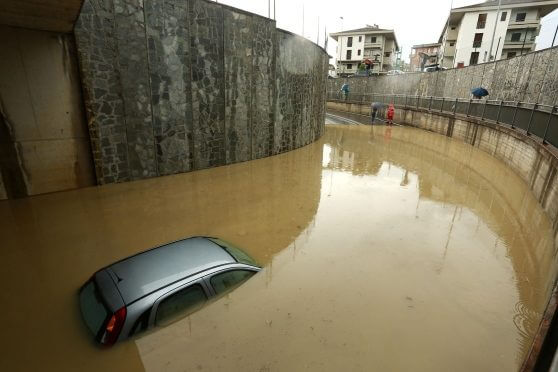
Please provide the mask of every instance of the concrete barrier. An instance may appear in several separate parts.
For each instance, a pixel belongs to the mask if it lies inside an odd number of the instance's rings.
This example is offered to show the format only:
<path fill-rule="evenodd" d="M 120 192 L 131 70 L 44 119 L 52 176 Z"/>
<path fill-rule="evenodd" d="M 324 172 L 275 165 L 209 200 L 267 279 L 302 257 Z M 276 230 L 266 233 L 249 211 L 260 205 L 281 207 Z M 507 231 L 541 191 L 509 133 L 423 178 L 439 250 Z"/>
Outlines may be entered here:
<path fill-rule="evenodd" d="M 385 76 L 359 77 L 332 79 L 328 80 L 328 91 L 339 91 L 344 81 L 349 83 L 351 93 L 360 94 L 396 94 L 443 97 L 460 98 L 470 98 L 471 89 L 482 86 L 490 92 L 490 99 L 496 100 L 528 102 L 551 106 L 558 105 L 558 46 L 507 59 L 490 62 L 464 68 L 434 72 L 420 73 L 408 73 L 403 75 Z"/>

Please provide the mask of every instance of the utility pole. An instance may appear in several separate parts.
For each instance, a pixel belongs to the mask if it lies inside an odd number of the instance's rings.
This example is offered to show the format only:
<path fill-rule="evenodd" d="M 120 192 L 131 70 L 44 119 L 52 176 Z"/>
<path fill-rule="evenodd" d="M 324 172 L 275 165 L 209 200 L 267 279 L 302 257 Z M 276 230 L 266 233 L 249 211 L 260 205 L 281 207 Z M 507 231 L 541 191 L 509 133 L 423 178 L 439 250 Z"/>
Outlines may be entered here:
<path fill-rule="evenodd" d="M 447 42 L 448 44 L 448 40 L 450 29 L 449 25 L 450 23 L 451 14 L 453 7 L 453 0 L 451 0 L 450 7 L 450 11 L 448 15 L 448 17 L 446 25 L 446 40 L 444 41 L 444 45 L 442 46 L 445 53 L 446 47 Z M 439 55 L 439 52 L 438 52 L 436 57 L 437 63 L 440 67 Z M 443 54 L 442 56 L 441 67 L 443 67 L 444 61 Z"/>
<path fill-rule="evenodd" d="M 276 0 L 273 0 L 273 8 L 274 20 L 276 20 Z"/>
<path fill-rule="evenodd" d="M 555 33 L 553 39 L 551 46 L 552 48 L 554 45 L 554 44 L 558 31 L 558 25 L 557 25 Z"/>
<path fill-rule="evenodd" d="M 526 41 L 527 34 L 529 30 L 529 28 L 526 28 L 525 30 L 525 34 L 522 46 L 520 55 L 523 55 L 523 52 Z"/>
<path fill-rule="evenodd" d="M 305 37 L 304 32 L 304 28 L 305 16 L 304 11 L 305 13 L 304 2 L 302 5 L 302 36 Z"/>
<path fill-rule="evenodd" d="M 271 13 L 270 15 L 271 10 L 270 1 L 272 0 L 268 0 L 268 18 L 271 18 Z"/>
<path fill-rule="evenodd" d="M 496 58 L 498 53 L 499 47 L 501 41 L 501 37 L 499 37 L 499 38 L 496 50 L 494 56 L 495 60 Z"/>
<path fill-rule="evenodd" d="M 320 18 L 318 15 L 318 23 L 317 38 L 317 44 L 319 47 L 320 43 L 319 45 L 320 27 Z"/>
<path fill-rule="evenodd" d="M 501 6 L 501 0 L 499 0 L 498 5 L 497 11 L 496 15 L 493 29 L 493 33 L 490 46 L 489 53 L 489 61 L 496 58 L 496 55 L 493 56 L 492 54 L 492 50 L 495 36 L 498 20 Z M 511 13 L 510 16 L 511 18 Z"/>

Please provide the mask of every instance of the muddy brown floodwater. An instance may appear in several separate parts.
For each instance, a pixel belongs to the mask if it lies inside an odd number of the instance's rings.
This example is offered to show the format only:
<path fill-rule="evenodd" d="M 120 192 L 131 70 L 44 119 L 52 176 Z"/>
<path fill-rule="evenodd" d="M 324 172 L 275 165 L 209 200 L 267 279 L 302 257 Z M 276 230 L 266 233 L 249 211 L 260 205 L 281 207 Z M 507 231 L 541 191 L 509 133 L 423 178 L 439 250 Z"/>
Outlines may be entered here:
<path fill-rule="evenodd" d="M 472 147 L 445 137 L 411 128 L 355 126 L 328 126 L 323 139 L 296 151 L 266 159 L 180 175 L 60 193 L 0 203 L 1 314 L 3 321 L 0 370 L 113 371 L 291 371 L 308 369 L 317 371 L 366 370 L 391 371 L 515 371 L 525 356 L 545 306 L 556 271 L 552 230 L 549 221 L 523 181 L 501 162 Z M 216 235 L 242 246 L 266 268 L 230 294 L 189 317 L 161 329 L 106 350 L 95 347 L 80 318 L 75 291 L 96 270 L 119 259 L 160 244 L 192 235 Z"/>

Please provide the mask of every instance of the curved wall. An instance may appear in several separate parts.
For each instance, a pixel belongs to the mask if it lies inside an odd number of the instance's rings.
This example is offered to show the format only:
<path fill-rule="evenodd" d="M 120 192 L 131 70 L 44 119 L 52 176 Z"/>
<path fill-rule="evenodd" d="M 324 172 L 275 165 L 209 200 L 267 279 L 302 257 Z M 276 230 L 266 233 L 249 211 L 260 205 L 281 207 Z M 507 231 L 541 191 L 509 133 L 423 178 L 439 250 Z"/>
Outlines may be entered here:
<path fill-rule="evenodd" d="M 395 121 L 458 139 L 482 150 L 494 157 L 502 161 L 524 180 L 552 223 L 554 238 L 555 253 L 558 249 L 558 154 L 554 148 L 543 145 L 539 140 L 493 122 L 477 118 L 434 111 L 413 107 L 407 109 L 399 107 L 396 111 Z M 548 288 L 547 294 L 549 300 L 535 339 L 521 370 L 530 372 L 536 362 L 551 321 L 556 311 L 558 302 L 558 288 L 554 277 L 551 281 L 553 287 Z M 370 116 L 370 108 L 368 104 L 353 103 L 338 101 L 329 101 L 327 105 L 328 109 Z M 534 270 L 545 270 L 545 266 L 549 265 L 552 258 L 539 253 L 539 257 L 532 257 L 529 262 L 533 262 Z M 531 212 L 517 215 L 524 226 L 538 223 L 539 219 Z M 481 173 L 483 164 L 477 164 L 478 169 Z M 502 195 L 506 196 L 506 190 L 502 190 Z"/>
<path fill-rule="evenodd" d="M 523 101 L 553 106 L 558 104 L 558 46 L 508 59 L 457 69 L 426 73 L 410 73 L 402 75 L 388 76 L 356 77 L 345 79 L 329 79 L 328 84 L 328 91 L 339 91 L 343 82 L 348 81 L 351 93 L 365 93 L 398 94 L 459 98 L 470 98 L 471 89 L 480 86 L 485 87 L 490 93 L 489 98 L 508 101 Z"/>
<path fill-rule="evenodd" d="M 326 84 L 329 57 L 323 49 L 301 37 L 276 29 L 275 21 L 220 4 L 203 0 L 85 0 L 74 31 L 78 47 L 87 114 L 98 183 L 120 182 L 189 171 L 259 158 L 291 150 L 312 142 L 323 134 Z"/>

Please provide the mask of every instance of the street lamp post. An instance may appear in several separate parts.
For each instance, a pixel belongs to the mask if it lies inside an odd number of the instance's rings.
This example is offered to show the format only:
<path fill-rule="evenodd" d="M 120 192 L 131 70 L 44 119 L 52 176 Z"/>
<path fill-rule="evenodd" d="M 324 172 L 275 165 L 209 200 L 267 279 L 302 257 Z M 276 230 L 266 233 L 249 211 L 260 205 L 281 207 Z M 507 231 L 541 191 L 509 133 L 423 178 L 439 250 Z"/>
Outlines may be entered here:
<path fill-rule="evenodd" d="M 494 55 L 492 54 L 492 50 L 494 42 L 495 35 L 498 21 L 498 18 L 500 10 L 501 4 L 501 0 L 499 0 L 497 9 L 495 23 L 494 21 L 493 33 L 490 46 L 489 53 L 489 61 L 496 58 L 496 54 Z"/>

